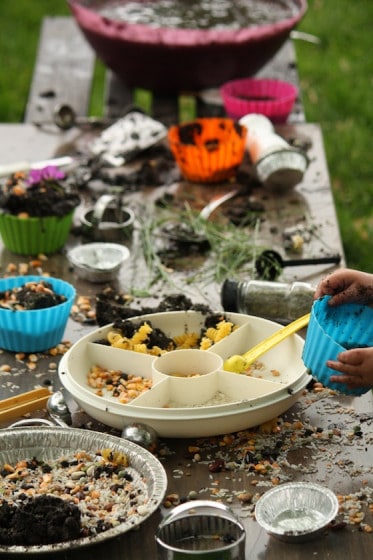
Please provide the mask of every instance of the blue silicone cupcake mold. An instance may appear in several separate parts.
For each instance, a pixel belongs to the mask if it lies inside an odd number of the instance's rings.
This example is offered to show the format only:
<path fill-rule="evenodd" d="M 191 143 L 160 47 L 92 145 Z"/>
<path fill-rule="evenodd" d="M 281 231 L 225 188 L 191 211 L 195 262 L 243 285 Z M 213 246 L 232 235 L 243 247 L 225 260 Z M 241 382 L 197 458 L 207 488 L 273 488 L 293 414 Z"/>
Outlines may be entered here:
<path fill-rule="evenodd" d="M 329 296 L 324 296 L 314 302 L 312 309 L 302 356 L 303 362 L 313 376 L 325 386 L 348 395 L 361 395 L 369 391 L 370 387 L 364 387 L 351 390 L 344 384 L 330 382 L 330 376 L 339 373 L 325 366 L 327 360 L 336 360 L 339 353 L 350 348 L 373 346 L 373 309 L 364 305 L 350 303 L 332 307 L 328 305 Z"/>
<path fill-rule="evenodd" d="M 54 292 L 65 297 L 66 301 L 53 307 L 34 310 L 17 311 L 0 308 L 0 348 L 15 352 L 35 352 L 42 351 L 52 348 L 61 342 L 75 296 L 75 290 L 72 285 L 60 279 L 38 276 L 20 276 L 0 279 L 0 293 L 23 285 L 28 282 L 45 280 L 50 283 Z"/>

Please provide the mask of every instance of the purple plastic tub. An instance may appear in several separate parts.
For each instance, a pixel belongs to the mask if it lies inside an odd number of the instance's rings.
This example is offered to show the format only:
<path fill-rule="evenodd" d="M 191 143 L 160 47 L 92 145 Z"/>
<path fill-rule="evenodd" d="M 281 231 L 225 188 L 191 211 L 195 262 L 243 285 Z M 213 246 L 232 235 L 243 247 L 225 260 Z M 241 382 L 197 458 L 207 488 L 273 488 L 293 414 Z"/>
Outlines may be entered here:
<path fill-rule="evenodd" d="M 325 386 L 348 395 L 358 396 L 370 391 L 370 386 L 351 390 L 344 384 L 330 382 L 330 375 L 338 375 L 338 373 L 326 366 L 326 360 L 336 360 L 339 353 L 347 349 L 373 346 L 373 308 L 357 304 L 346 304 L 335 307 L 328 306 L 329 295 L 315 301 L 312 307 L 311 316 L 307 332 L 302 358 L 305 365 L 310 371 L 313 376 Z"/>
<path fill-rule="evenodd" d="M 68 0 L 71 11 L 84 35 L 101 60 L 130 87 L 143 87 L 155 92 L 172 93 L 182 91 L 194 91 L 222 85 L 225 81 L 244 76 L 251 76 L 263 67 L 276 53 L 288 38 L 290 33 L 305 15 L 307 8 L 307 0 L 288 0 L 294 9 L 291 16 L 271 24 L 258 25 L 237 29 L 156 27 L 151 25 L 138 24 L 104 16 L 99 12 L 105 7 L 114 5 L 113 0 Z M 127 4 L 129 0 L 123 0 L 115 4 Z"/>

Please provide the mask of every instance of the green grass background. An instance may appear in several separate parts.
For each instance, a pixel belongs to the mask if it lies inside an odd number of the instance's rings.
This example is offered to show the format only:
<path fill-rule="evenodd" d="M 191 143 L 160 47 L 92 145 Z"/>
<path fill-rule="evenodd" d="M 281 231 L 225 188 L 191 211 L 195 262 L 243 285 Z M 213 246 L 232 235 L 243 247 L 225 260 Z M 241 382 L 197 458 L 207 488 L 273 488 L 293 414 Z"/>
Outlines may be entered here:
<path fill-rule="evenodd" d="M 348 266 L 373 272 L 372 248 L 373 222 L 373 182 L 372 149 L 373 107 L 372 99 L 373 81 L 373 58 L 371 52 L 371 27 L 373 19 L 373 0 L 308 0 L 308 12 L 297 29 L 315 36 L 320 40 L 319 44 L 296 40 L 295 44 L 302 95 L 307 121 L 320 123 L 323 131 L 327 159 Z M 66 0 L 0 0 L 0 20 L 1 24 L 0 45 L 0 122 L 22 122 L 36 55 L 41 21 L 45 15 L 70 15 Z M 91 114 L 101 114 L 103 89 L 103 67 L 98 63 L 91 105 Z"/>

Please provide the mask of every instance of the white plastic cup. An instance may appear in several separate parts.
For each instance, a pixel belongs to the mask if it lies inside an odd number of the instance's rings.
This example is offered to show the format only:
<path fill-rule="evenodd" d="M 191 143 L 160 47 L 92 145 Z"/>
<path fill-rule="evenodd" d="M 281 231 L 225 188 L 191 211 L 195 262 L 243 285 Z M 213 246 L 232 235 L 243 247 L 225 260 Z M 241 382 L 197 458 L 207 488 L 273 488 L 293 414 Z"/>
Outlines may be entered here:
<path fill-rule="evenodd" d="M 164 354 L 153 361 L 152 368 L 152 376 L 154 384 L 169 377 L 171 389 L 186 406 L 199 406 L 209 401 L 213 396 L 217 389 L 217 378 L 213 375 L 219 370 L 223 370 L 223 360 L 219 355 L 205 350 L 195 349 L 179 349 Z"/>
<path fill-rule="evenodd" d="M 153 377 L 162 378 L 165 376 L 171 376 L 179 378 L 192 378 L 213 373 L 223 368 L 223 359 L 217 354 L 205 350 L 195 349 L 180 349 L 168 352 L 156 358 L 153 362 Z"/>

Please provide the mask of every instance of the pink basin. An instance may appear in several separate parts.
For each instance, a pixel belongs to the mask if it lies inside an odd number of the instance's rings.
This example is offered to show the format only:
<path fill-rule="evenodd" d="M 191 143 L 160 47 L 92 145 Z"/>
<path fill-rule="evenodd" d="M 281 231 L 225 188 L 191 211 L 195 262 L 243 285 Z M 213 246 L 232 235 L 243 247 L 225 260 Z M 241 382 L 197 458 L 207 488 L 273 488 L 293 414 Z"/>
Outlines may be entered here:
<path fill-rule="evenodd" d="M 80 28 L 100 59 L 130 87 L 141 87 L 163 93 L 198 90 L 219 86 L 231 79 L 253 75 L 273 57 L 287 39 L 291 31 L 302 19 L 307 9 L 307 0 L 292 0 L 295 7 L 293 16 L 275 23 L 259 25 L 238 29 L 200 29 L 153 27 L 104 17 L 96 10 L 112 3 L 112 0 L 68 0 L 70 8 Z M 121 0 L 124 5 L 129 0 Z"/>

